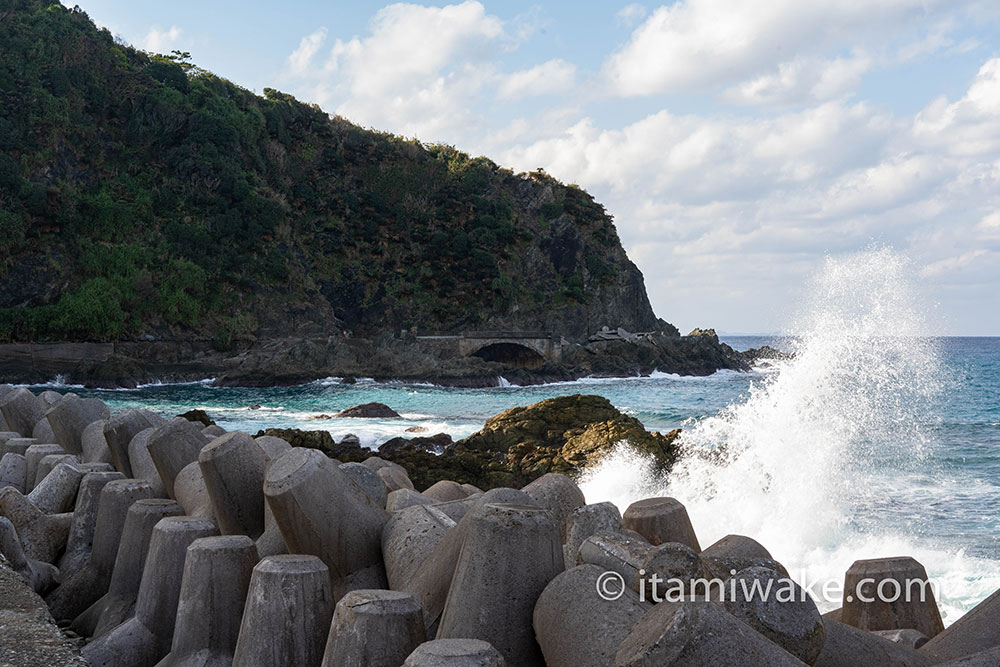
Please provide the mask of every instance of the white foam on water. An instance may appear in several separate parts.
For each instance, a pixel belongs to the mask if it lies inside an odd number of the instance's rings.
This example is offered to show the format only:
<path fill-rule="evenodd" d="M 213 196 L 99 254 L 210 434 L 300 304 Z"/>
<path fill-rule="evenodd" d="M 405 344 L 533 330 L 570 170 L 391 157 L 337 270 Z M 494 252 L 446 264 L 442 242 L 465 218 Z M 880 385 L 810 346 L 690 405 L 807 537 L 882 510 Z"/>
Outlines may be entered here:
<path fill-rule="evenodd" d="M 878 513 L 907 494 L 893 493 L 934 454 L 926 432 L 934 418 L 936 400 L 949 381 L 920 315 L 924 311 L 910 282 L 907 261 L 888 249 L 875 249 L 846 258 L 828 259 L 809 290 L 803 316 L 794 324 L 794 359 L 775 364 L 776 371 L 757 378 L 744 401 L 727 406 L 720 414 L 686 424 L 681 439 L 682 457 L 666 480 L 652 473 L 651 463 L 623 445 L 580 480 L 588 502 L 612 501 L 623 510 L 636 499 L 669 494 L 685 503 L 703 547 L 728 534 L 744 534 L 759 540 L 797 579 L 842 581 L 845 571 L 855 559 L 911 555 L 923 564 L 939 588 L 939 602 L 947 625 L 1000 586 L 1000 561 L 967 556 L 953 545 L 930 544 L 896 519 L 901 513 Z M 817 600 L 823 610 L 839 607 L 839 601 Z M 938 498 L 947 499 L 955 489 L 937 488 Z"/>

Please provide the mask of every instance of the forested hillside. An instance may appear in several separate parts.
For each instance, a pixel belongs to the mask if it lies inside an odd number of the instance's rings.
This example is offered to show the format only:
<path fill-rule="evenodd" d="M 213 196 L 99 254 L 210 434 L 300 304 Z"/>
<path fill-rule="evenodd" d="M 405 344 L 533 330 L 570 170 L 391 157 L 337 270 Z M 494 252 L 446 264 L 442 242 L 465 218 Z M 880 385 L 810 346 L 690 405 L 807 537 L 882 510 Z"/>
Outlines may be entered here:
<path fill-rule="evenodd" d="M 492 328 L 546 329 L 579 339 L 605 325 L 633 330 L 670 329 L 653 316 L 638 269 L 625 256 L 610 216 L 584 191 L 538 172 L 518 175 L 483 158 L 363 128 L 269 88 L 262 97 L 194 66 L 185 54 L 153 55 L 118 42 L 80 11 L 49 0 L 0 0 L 0 313 L 0 342 L 58 340 L 211 339 L 220 351 L 254 339 L 350 330 L 359 336 L 415 328 L 428 332 Z"/>

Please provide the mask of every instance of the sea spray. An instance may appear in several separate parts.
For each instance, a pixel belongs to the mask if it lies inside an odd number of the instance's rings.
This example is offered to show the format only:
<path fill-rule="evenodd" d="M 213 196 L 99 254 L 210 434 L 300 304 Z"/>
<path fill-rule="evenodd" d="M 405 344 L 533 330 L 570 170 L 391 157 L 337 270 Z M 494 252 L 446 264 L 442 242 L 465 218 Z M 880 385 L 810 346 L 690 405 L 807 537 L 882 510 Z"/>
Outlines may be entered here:
<path fill-rule="evenodd" d="M 758 539 L 799 578 L 809 581 L 838 581 L 854 559 L 913 554 L 939 582 L 946 621 L 951 623 L 971 603 L 1000 587 L 1000 562 L 968 558 L 920 540 L 921 525 L 905 514 L 898 497 L 911 474 L 919 477 L 928 449 L 928 433 L 937 420 L 937 405 L 949 378 L 938 358 L 936 341 L 929 338 L 922 307 L 911 282 L 906 260 L 888 249 L 877 249 L 844 258 L 828 259 L 808 289 L 802 314 L 791 329 L 792 359 L 777 363 L 777 369 L 752 384 L 745 398 L 713 416 L 687 423 L 680 441 L 682 457 L 666 480 L 652 475 L 650 464 L 622 446 L 581 481 L 589 503 L 612 499 L 623 510 L 633 500 L 660 494 L 672 495 L 685 503 L 703 545 L 734 532 Z M 840 605 L 835 599 L 818 601 L 826 610 Z"/>

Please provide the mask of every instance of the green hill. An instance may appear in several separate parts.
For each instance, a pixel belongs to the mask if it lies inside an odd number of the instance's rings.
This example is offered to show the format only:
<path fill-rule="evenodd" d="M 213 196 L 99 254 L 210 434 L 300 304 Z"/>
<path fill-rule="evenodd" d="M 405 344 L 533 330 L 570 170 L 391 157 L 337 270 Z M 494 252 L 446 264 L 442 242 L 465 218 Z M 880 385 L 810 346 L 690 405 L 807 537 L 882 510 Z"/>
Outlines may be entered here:
<path fill-rule="evenodd" d="M 364 129 L 270 88 L 262 97 L 190 64 L 184 54 L 154 56 L 116 41 L 78 9 L 69 10 L 53 0 L 0 0 L 0 238 L 0 342 L 33 341 L 212 340 L 219 351 L 240 347 L 244 341 L 349 331 L 362 336 L 398 330 L 545 329 L 579 340 L 604 326 L 677 332 L 652 314 L 639 270 L 626 258 L 610 216 L 584 191 L 538 172 L 519 174 L 453 149 Z"/>

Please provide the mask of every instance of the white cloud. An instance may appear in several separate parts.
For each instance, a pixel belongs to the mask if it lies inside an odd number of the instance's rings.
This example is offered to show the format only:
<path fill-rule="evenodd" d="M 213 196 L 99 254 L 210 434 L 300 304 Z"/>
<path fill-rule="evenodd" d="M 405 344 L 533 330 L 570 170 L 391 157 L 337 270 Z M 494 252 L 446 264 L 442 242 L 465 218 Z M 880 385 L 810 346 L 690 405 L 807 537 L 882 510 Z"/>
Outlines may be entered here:
<path fill-rule="evenodd" d="M 802 58 L 797 58 L 779 64 L 776 71 L 752 78 L 724 91 L 722 99 L 737 104 L 776 105 L 799 103 L 804 101 L 823 102 L 843 96 L 855 90 L 862 77 L 873 65 L 872 59 L 863 52 L 849 57 L 826 60 Z"/>
<path fill-rule="evenodd" d="M 625 6 L 616 13 L 616 18 L 620 24 L 627 26 L 631 26 L 646 17 L 648 11 L 646 7 L 638 3 L 633 3 Z"/>
<path fill-rule="evenodd" d="M 975 249 L 958 256 L 945 258 L 932 263 L 924 267 L 920 272 L 923 277 L 934 277 L 941 276 L 967 269 L 973 262 L 987 253 L 986 249 Z"/>
<path fill-rule="evenodd" d="M 499 87 L 498 96 L 505 99 L 512 99 L 537 95 L 561 93 L 573 87 L 577 70 L 575 66 L 561 59 L 553 59 L 529 69 L 518 71 L 505 77 Z"/>
<path fill-rule="evenodd" d="M 424 83 L 427 77 L 437 77 L 443 69 L 460 59 L 464 61 L 483 61 L 498 50 L 498 42 L 505 36 L 502 20 L 487 14 L 480 2 L 469 1 L 439 8 L 408 4 L 393 4 L 379 11 L 371 22 L 372 35 L 363 39 L 356 37 L 346 42 L 338 39 L 331 52 L 331 69 L 342 72 L 350 78 L 351 93 L 355 96 L 375 96 L 415 83 Z"/>
<path fill-rule="evenodd" d="M 986 155 L 1000 150 L 1000 58 L 993 58 L 982 66 L 972 84 L 963 98 L 953 103 L 942 97 L 935 100 L 914 119 L 913 129 L 914 137 L 925 146 L 934 146 L 953 155 Z"/>
<path fill-rule="evenodd" d="M 631 96 L 709 90 L 721 85 L 749 85 L 750 102 L 755 87 L 766 91 L 776 86 L 783 88 L 791 84 L 826 100 L 832 96 L 824 87 L 836 91 L 857 78 L 857 70 L 871 64 L 861 60 L 828 57 L 846 43 L 884 47 L 887 33 L 897 32 L 902 25 L 923 25 L 938 8 L 958 9 L 969 2 L 944 3 L 939 0 L 886 0 L 875 4 L 864 0 L 760 0 L 751 3 L 740 0 L 680 0 L 658 8 L 633 33 L 629 41 L 606 61 L 604 71 L 610 85 L 618 95 Z M 909 48 L 911 58 L 952 44 L 940 23 L 933 23 L 931 35 Z M 804 66 L 813 60 L 832 60 L 828 67 Z M 799 79 L 809 73 L 826 76 L 811 83 Z"/>
<path fill-rule="evenodd" d="M 313 65 L 313 60 L 319 51 L 327 36 L 327 28 L 321 27 L 312 33 L 302 38 L 297 49 L 288 57 L 289 65 L 293 73 L 301 75 L 307 73 L 308 69 Z"/>
<path fill-rule="evenodd" d="M 171 26 L 168 30 L 163 30 L 157 27 L 152 27 L 143 40 L 140 47 L 148 52 L 165 54 L 174 49 L 181 36 L 183 31 L 176 26 Z"/>
<path fill-rule="evenodd" d="M 455 141 L 448 131 L 461 127 L 470 134 L 486 128 L 470 109 L 485 86 L 498 76 L 492 58 L 517 44 L 518 35 L 530 33 L 528 19 L 523 17 L 514 22 L 511 36 L 502 20 L 487 13 L 481 3 L 470 0 L 460 4 L 432 7 L 401 3 L 390 5 L 378 11 L 371 20 L 368 34 L 347 39 L 337 38 L 323 57 L 320 51 L 327 35 L 324 28 L 305 36 L 289 58 L 289 76 L 295 88 L 306 91 L 304 96 L 360 124 L 432 141 Z"/>

